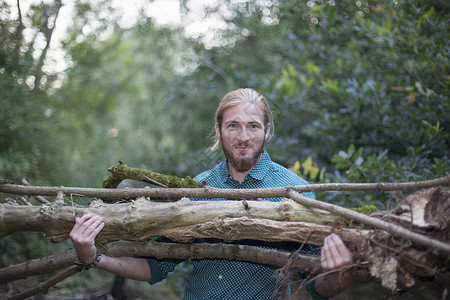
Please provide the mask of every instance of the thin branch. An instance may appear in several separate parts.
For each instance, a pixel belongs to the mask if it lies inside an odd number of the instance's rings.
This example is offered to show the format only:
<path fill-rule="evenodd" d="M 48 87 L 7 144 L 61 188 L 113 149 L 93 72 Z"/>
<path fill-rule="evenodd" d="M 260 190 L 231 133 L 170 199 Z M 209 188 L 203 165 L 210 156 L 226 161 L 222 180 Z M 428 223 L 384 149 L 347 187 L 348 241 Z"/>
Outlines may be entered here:
<path fill-rule="evenodd" d="M 81 271 L 79 266 L 71 266 L 71 267 L 67 269 L 46 281 L 38 284 L 38 285 L 32 288 L 21 293 L 15 295 L 6 299 L 10 300 L 23 299 L 37 294 L 40 292 L 47 290 L 52 286 L 53 286 L 71 276 L 80 272 Z"/>
<path fill-rule="evenodd" d="M 50 47 L 51 42 L 54 31 L 60 10 L 63 5 L 60 0 L 55 2 L 55 6 L 53 10 L 54 15 L 54 19 L 53 24 L 48 23 L 51 16 L 47 12 L 45 4 L 43 4 L 44 14 L 46 19 L 45 22 L 46 26 L 42 29 L 46 31 L 42 33 L 44 34 L 46 39 L 46 43 L 42 51 L 37 64 L 35 73 L 36 77 L 35 82 L 35 87 L 39 86 L 42 75 L 43 74 L 42 69 L 48 50 Z"/>
<path fill-rule="evenodd" d="M 25 205 L 29 206 L 33 206 L 25 197 L 21 197 L 19 198 Z"/>
<path fill-rule="evenodd" d="M 39 202 L 45 204 L 49 204 L 52 203 L 43 197 L 39 195 L 33 195 L 34 198 Z M 31 185 L 24 177 L 21 181 L 22 184 L 26 186 L 31 186 Z"/>
<path fill-rule="evenodd" d="M 371 217 L 342 207 L 312 199 L 304 196 L 295 191 L 289 191 L 289 197 L 299 203 L 306 206 L 322 209 L 360 222 L 373 227 L 384 230 L 396 236 L 406 239 L 408 239 L 419 244 L 429 247 L 432 249 L 436 249 L 450 253 L 450 244 L 439 241 L 408 230 L 406 228 Z"/>
<path fill-rule="evenodd" d="M 147 176 L 143 175 L 143 176 L 146 182 L 147 180 L 147 182 L 164 188 L 168 188 L 169 187 L 152 179 Z"/>
<path fill-rule="evenodd" d="M 8 266 L 0 269 L 0 284 L 3 284 L 7 282 L 11 282 L 20 279 L 26 279 L 27 277 L 48 274 L 55 272 L 59 269 L 73 265 L 76 260 L 77 262 L 77 256 L 76 251 L 72 249 L 68 249 L 63 253 L 40 258 L 38 259 L 27 260 L 26 262 Z"/>
<path fill-rule="evenodd" d="M 406 190 L 417 190 L 450 184 L 450 174 L 448 176 L 436 179 L 419 182 L 389 183 L 338 183 L 316 184 L 259 189 L 218 189 L 209 187 L 201 188 L 156 188 L 152 189 L 144 188 L 115 189 L 97 188 L 64 187 L 28 186 L 18 185 L 5 183 L 0 185 L 0 192 L 23 195 L 31 195 L 56 196 L 59 191 L 63 192 L 65 195 L 74 194 L 82 195 L 86 197 L 106 199 L 131 199 L 141 197 L 149 197 L 169 199 L 175 199 L 183 197 L 198 198 L 215 198 L 238 199 L 251 199 L 277 197 L 288 197 L 288 193 L 292 190 L 301 193 L 311 191 L 383 191 Z"/>
<path fill-rule="evenodd" d="M 23 31 L 25 27 L 24 28 L 22 17 L 22 12 L 20 6 L 20 2 L 21 1 L 17 0 L 18 21 L 18 23 L 19 23 L 16 30 L 16 43 L 14 51 L 15 56 L 16 54 L 17 60 L 20 56 L 20 49 L 22 45 L 23 39 Z"/>

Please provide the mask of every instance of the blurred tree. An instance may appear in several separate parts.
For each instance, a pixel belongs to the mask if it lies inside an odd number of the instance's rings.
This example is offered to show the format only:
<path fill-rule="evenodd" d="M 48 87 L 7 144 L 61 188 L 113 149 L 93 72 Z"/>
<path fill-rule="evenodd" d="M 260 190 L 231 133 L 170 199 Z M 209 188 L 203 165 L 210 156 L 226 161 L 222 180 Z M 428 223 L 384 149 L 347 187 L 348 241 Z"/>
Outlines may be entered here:
<path fill-rule="evenodd" d="M 278 77 L 274 76 L 265 89 L 270 98 L 276 103 L 278 120 L 278 157 L 291 164 L 294 157 L 306 158 L 311 155 L 320 166 L 338 171 L 327 180 L 367 182 L 405 180 L 421 180 L 447 174 L 449 161 L 449 132 L 444 130 L 449 126 L 448 71 L 448 29 L 445 22 L 449 7 L 440 2 L 427 2 L 407 3 L 385 2 L 372 6 L 366 1 L 345 1 L 337 3 L 314 1 L 283 6 L 280 24 L 280 37 L 285 49 L 282 57 L 289 64 Z M 347 205 L 360 204 L 356 195 Z M 385 202 L 378 202 L 378 206 L 384 207 Z"/>
<path fill-rule="evenodd" d="M 54 28 L 61 5 L 60 1 L 32 5 L 26 14 L 22 13 L 19 0 L 14 8 L 4 1 L 0 5 L 0 84 L 2 107 L 0 114 L 2 124 L 0 131 L 0 177 L 17 181 L 22 177 L 27 177 L 32 182 L 42 178 L 39 167 L 50 146 L 41 139 L 51 129 L 51 124 L 48 119 L 48 97 L 45 91 L 56 79 L 53 75 L 46 73 L 43 69 Z"/>

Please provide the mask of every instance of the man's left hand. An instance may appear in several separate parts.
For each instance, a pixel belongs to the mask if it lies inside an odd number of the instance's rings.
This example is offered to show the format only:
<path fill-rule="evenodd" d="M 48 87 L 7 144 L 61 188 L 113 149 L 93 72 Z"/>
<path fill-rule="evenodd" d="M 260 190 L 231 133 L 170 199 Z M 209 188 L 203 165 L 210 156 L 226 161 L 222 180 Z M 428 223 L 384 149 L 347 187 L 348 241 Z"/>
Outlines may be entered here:
<path fill-rule="evenodd" d="M 331 272 L 315 281 L 316 291 L 323 296 L 330 297 L 339 293 L 340 293 L 349 287 L 352 282 L 352 271 L 350 266 L 353 262 L 352 252 L 347 248 L 339 236 L 333 233 L 324 239 L 324 245 L 321 251 L 321 264 L 322 272 L 325 273 Z"/>

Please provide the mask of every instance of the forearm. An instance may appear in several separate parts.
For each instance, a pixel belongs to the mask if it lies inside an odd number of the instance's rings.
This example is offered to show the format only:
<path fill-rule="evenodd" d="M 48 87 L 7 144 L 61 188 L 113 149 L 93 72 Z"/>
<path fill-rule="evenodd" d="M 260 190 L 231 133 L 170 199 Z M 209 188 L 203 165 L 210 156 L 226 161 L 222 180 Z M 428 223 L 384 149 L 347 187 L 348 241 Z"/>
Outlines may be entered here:
<path fill-rule="evenodd" d="M 328 298 L 341 293 L 349 287 L 352 281 L 352 272 L 349 270 L 337 273 L 338 277 L 336 279 L 336 276 L 332 279 L 327 276 L 321 276 L 317 278 L 314 282 L 315 289 L 317 293 L 323 297 Z"/>
<path fill-rule="evenodd" d="M 115 258 L 102 254 L 100 262 L 97 264 L 96 268 L 130 279 L 151 282 L 151 274 L 149 266 L 147 262 L 144 258 L 126 257 L 119 257 Z"/>

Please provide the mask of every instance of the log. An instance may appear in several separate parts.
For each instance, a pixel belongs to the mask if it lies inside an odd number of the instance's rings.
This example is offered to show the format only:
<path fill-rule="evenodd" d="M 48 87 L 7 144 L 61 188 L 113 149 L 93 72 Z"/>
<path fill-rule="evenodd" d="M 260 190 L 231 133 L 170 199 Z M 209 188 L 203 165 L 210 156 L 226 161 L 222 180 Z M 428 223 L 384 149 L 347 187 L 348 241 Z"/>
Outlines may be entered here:
<path fill-rule="evenodd" d="M 195 259 L 202 259 L 206 258 L 211 259 L 217 258 L 241 261 L 246 261 L 271 265 L 277 267 L 283 267 L 289 260 L 293 258 L 292 268 L 302 273 L 307 273 L 318 271 L 320 264 L 320 260 L 319 256 L 297 254 L 293 257 L 292 253 L 270 249 L 266 249 L 254 246 L 233 245 L 221 243 L 211 244 L 204 243 L 200 244 L 185 244 L 163 243 L 152 241 L 142 242 L 121 241 L 103 244 L 98 251 L 113 257 L 127 256 L 142 257 L 154 257 L 158 259 L 173 258 L 183 260 L 190 258 Z M 27 261 L 19 264 L 6 267 L 0 270 L 0 284 L 2 284 L 20 279 L 25 279 L 31 276 L 42 275 L 52 273 L 59 269 L 74 265 L 78 258 L 74 249 L 68 249 L 64 253 Z"/>
<path fill-rule="evenodd" d="M 111 240 L 145 240 L 151 237 L 164 236 L 180 242 L 190 242 L 197 238 L 219 238 L 227 240 L 252 239 L 271 241 L 298 241 L 303 222 L 317 224 L 318 228 L 324 224 L 336 223 L 337 219 L 327 212 L 308 208 L 288 199 L 279 202 L 257 201 L 192 201 L 186 198 L 176 202 L 151 202 L 142 197 L 129 203 L 107 204 L 100 200 L 93 201 L 89 207 L 79 207 L 64 205 L 57 203 L 51 205 L 31 206 L 0 204 L 0 237 L 19 231 L 35 231 L 44 232 L 51 241 L 58 242 L 68 238 L 70 231 L 74 224 L 74 219 L 87 213 L 101 215 L 106 226 L 97 239 L 101 243 Z M 323 229 L 317 232 L 317 242 L 331 231 Z M 287 231 L 280 236 L 280 230 L 271 233 L 277 226 Z M 286 222 L 277 223 L 269 222 L 273 220 Z M 245 228 L 249 229 L 246 235 Z"/>

